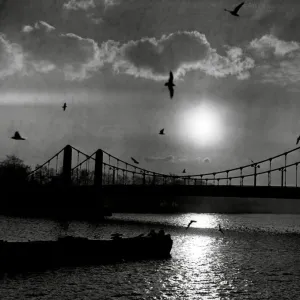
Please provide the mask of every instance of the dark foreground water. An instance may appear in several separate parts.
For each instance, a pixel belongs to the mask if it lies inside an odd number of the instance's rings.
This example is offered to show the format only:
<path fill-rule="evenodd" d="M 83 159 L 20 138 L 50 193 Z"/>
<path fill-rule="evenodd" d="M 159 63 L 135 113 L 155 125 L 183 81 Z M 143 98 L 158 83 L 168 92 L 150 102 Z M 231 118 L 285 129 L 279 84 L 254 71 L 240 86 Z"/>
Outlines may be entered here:
<path fill-rule="evenodd" d="M 0 278 L 0 299 L 49 299 L 54 300 L 101 299 L 300 299 L 300 216 L 294 215 L 228 215 L 206 214 L 149 215 L 133 214 L 115 214 L 109 223 L 99 224 L 91 224 L 80 222 L 71 222 L 67 234 L 95 238 L 109 238 L 111 233 L 121 232 L 126 236 L 131 236 L 154 229 L 164 228 L 166 233 L 171 233 L 174 242 L 171 259 L 158 261 L 125 262 L 112 265 L 53 270 L 39 273 L 29 273 Z M 9 240 L 43 240 L 56 239 L 63 231 L 61 225 L 53 221 L 44 220 L 8 218 L 0 216 L 0 239 Z M 197 220 L 188 231 L 184 228 L 190 219 Z M 224 229 L 224 236 L 216 229 L 219 222 Z"/>

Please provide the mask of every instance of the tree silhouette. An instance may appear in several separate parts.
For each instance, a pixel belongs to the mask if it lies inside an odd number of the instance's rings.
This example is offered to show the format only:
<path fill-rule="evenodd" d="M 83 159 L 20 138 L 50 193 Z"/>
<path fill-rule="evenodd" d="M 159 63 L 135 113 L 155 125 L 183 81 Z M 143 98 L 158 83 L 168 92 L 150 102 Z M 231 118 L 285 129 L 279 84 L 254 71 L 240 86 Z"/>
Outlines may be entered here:
<path fill-rule="evenodd" d="M 3 160 L 0 164 L 0 176 L 1 184 L 6 186 L 9 185 L 9 186 L 16 185 L 25 184 L 27 181 L 27 177 L 31 170 L 32 169 L 28 166 L 24 164 L 23 160 L 14 155 L 8 155 L 5 160 Z"/>
<path fill-rule="evenodd" d="M 33 183 L 34 182 L 38 184 L 43 185 L 51 184 L 52 181 L 54 176 L 56 175 L 56 171 L 54 168 L 50 168 L 47 166 L 43 166 L 35 172 L 29 180 Z M 41 165 L 36 165 L 35 169 L 39 168 L 40 166 Z"/>

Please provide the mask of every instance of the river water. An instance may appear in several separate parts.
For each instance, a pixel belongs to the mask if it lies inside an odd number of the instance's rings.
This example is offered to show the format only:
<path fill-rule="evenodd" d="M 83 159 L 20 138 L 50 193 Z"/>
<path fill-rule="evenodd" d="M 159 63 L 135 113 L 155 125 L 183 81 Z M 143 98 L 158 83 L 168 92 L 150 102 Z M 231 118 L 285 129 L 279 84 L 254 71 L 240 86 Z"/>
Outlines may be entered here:
<path fill-rule="evenodd" d="M 115 214 L 107 222 L 99 224 L 90 224 L 83 222 L 71 222 L 66 234 L 94 238 L 109 238 L 111 233 L 120 232 L 125 236 L 132 236 L 142 233 L 147 233 L 152 229 L 158 230 L 162 228 L 171 235 L 174 242 L 170 259 L 153 261 L 125 262 L 115 264 L 89 267 L 65 268 L 43 272 L 33 272 L 0 278 L 0 300 L 37 299 L 66 300 L 123 299 L 300 299 L 300 215 L 239 214 L 235 215 L 217 214 L 171 214 L 157 215 L 135 214 Z M 40 240 L 56 239 L 58 235 L 65 234 L 61 224 L 48 220 L 10 218 L 0 216 L 0 239 L 13 241 Z M 196 220 L 188 230 L 184 229 L 190 220 Z M 220 223 L 226 235 L 222 235 L 217 229 Z"/>

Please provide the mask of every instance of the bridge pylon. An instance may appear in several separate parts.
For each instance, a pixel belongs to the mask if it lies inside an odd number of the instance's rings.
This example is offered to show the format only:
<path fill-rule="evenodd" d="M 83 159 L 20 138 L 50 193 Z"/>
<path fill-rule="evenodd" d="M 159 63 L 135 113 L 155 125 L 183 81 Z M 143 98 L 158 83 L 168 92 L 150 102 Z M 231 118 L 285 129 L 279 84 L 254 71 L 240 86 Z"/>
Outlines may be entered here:
<path fill-rule="evenodd" d="M 103 170 L 103 151 L 100 149 L 99 148 L 96 152 L 95 161 L 95 165 L 94 182 L 94 186 L 100 187 L 102 186 Z"/>
<path fill-rule="evenodd" d="M 64 149 L 63 160 L 63 168 L 62 175 L 63 185 L 70 185 L 72 181 L 71 182 L 72 164 L 72 148 L 70 145 L 66 145 Z"/>

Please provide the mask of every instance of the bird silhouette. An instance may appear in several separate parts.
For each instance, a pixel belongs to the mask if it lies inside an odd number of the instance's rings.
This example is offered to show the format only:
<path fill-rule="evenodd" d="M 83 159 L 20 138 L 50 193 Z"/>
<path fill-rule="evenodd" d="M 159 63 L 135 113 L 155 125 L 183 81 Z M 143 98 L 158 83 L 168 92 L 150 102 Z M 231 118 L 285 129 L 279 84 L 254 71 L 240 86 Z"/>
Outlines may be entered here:
<path fill-rule="evenodd" d="M 174 88 L 172 88 L 176 85 L 173 82 L 173 74 L 170 70 L 170 73 L 168 83 L 167 81 L 164 85 L 168 87 L 170 94 L 170 98 L 172 99 L 174 95 Z"/>
<path fill-rule="evenodd" d="M 67 107 L 66 103 L 64 103 L 62 107 L 64 111 L 65 111 Z"/>
<path fill-rule="evenodd" d="M 159 133 L 160 135 L 164 135 L 164 129 L 161 129 Z"/>
<path fill-rule="evenodd" d="M 224 236 L 224 233 L 219 223 L 219 229 L 218 229 Z"/>
<path fill-rule="evenodd" d="M 139 162 L 132 157 L 131 156 L 131 160 L 136 164 L 139 164 Z"/>
<path fill-rule="evenodd" d="M 253 168 L 255 165 L 255 164 L 251 158 L 252 166 Z M 257 168 L 260 168 L 260 165 L 256 165 Z"/>
<path fill-rule="evenodd" d="M 244 4 L 244 2 L 242 2 L 242 3 L 235 7 L 234 10 L 230 11 L 231 10 L 224 9 L 224 11 L 226 11 L 233 15 L 234 16 L 239 17 L 239 15 L 237 14 L 240 9 Z"/>
<path fill-rule="evenodd" d="M 17 130 L 14 135 L 14 136 L 11 137 L 11 139 L 18 140 L 27 140 L 25 138 L 21 137 L 21 136 Z"/>
<path fill-rule="evenodd" d="M 198 221 L 192 220 L 191 220 L 188 225 L 187 224 L 186 230 L 190 227 L 192 223 L 196 223 Z"/>
<path fill-rule="evenodd" d="M 186 169 L 185 168 L 182 172 L 182 173 L 186 173 Z"/>
<path fill-rule="evenodd" d="M 297 139 L 296 146 L 298 144 L 300 140 L 300 135 Z"/>

